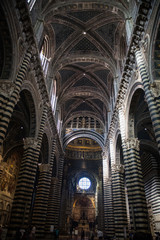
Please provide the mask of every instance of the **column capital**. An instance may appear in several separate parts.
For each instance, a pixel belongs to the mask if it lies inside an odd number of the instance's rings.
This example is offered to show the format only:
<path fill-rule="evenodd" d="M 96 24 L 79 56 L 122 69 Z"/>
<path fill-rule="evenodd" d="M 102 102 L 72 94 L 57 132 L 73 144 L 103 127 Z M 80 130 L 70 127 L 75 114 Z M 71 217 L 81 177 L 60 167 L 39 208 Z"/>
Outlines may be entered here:
<path fill-rule="evenodd" d="M 111 167 L 114 171 L 122 173 L 124 173 L 124 166 L 121 164 L 113 164 Z"/>
<path fill-rule="evenodd" d="M 138 138 L 130 138 L 126 140 L 125 139 L 125 144 L 127 149 L 129 149 L 133 148 L 139 151 L 139 146 L 140 140 L 139 142 Z"/>
<path fill-rule="evenodd" d="M 26 138 L 22 141 L 24 141 L 24 149 L 26 149 L 30 147 L 35 148 L 37 148 L 38 142 L 38 140 L 34 138 L 29 137 L 27 138 Z"/>
<path fill-rule="evenodd" d="M 64 159 L 64 154 L 60 154 L 59 157 L 59 159 Z"/>
<path fill-rule="evenodd" d="M 53 184 L 57 184 L 59 180 L 57 177 L 52 177 L 52 182 Z"/>
<path fill-rule="evenodd" d="M 5 97 L 10 98 L 10 97 L 12 94 L 15 88 L 15 84 L 11 82 L 2 82 L 4 83 L 0 83 L 0 89 L 1 95 L 2 93 Z"/>
<path fill-rule="evenodd" d="M 157 98 L 158 97 L 160 96 L 160 81 L 154 81 L 154 82 L 150 84 L 150 88 L 152 96 Z"/>
<path fill-rule="evenodd" d="M 39 164 L 39 171 L 42 172 L 49 172 L 50 168 L 50 164 L 49 163 L 47 164 Z"/>
<path fill-rule="evenodd" d="M 48 109 L 50 106 L 49 100 L 48 102 L 47 100 L 44 104 L 44 108 Z"/>
<path fill-rule="evenodd" d="M 51 137 L 51 141 L 53 142 L 54 140 L 56 142 L 58 134 L 56 133 L 55 135 Z"/>
<path fill-rule="evenodd" d="M 111 177 L 109 177 L 105 179 L 105 183 L 107 184 L 111 184 L 112 182 Z"/>
<path fill-rule="evenodd" d="M 0 170 L 2 171 L 6 168 L 7 164 L 6 162 L 1 162 L 0 165 Z"/>
<path fill-rule="evenodd" d="M 108 149 L 106 152 L 106 150 L 102 152 L 102 156 L 103 160 L 108 159 Z"/>

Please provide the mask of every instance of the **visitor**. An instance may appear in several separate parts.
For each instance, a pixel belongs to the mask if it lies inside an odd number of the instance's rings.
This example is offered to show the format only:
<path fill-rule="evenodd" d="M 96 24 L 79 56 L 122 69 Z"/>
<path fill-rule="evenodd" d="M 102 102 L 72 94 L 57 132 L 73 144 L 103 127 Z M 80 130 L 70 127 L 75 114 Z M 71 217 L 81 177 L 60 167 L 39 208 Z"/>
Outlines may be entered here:
<path fill-rule="evenodd" d="M 23 240 L 28 240 L 29 238 L 29 229 L 26 229 L 23 234 L 22 239 Z"/>
<path fill-rule="evenodd" d="M 19 228 L 18 228 L 16 232 L 15 237 L 14 239 L 17 240 L 21 240 L 22 236 L 22 235 Z"/>
<path fill-rule="evenodd" d="M 90 232 L 90 240 L 94 240 L 94 231 L 92 229 Z"/>
<path fill-rule="evenodd" d="M 32 237 L 33 240 L 35 240 L 36 227 L 34 226 L 33 226 L 31 231 Z"/>
<path fill-rule="evenodd" d="M 81 234 L 81 240 L 85 240 L 84 239 L 85 234 L 83 229 L 82 227 Z"/>
<path fill-rule="evenodd" d="M 160 240 L 160 233 L 158 232 L 156 232 L 156 240 Z"/>
<path fill-rule="evenodd" d="M 76 227 L 74 232 L 75 240 L 78 240 L 78 228 Z"/>
<path fill-rule="evenodd" d="M 101 230 L 97 230 L 97 236 L 99 240 L 103 239 L 103 232 Z"/>
<path fill-rule="evenodd" d="M 72 235 L 73 229 L 74 228 L 70 227 L 70 239 L 72 239 Z"/>
<path fill-rule="evenodd" d="M 1 224 L 0 229 L 0 240 L 2 240 L 2 233 L 3 229 Z"/>
<path fill-rule="evenodd" d="M 56 228 L 55 233 L 55 239 L 58 240 L 59 238 L 59 229 Z"/>

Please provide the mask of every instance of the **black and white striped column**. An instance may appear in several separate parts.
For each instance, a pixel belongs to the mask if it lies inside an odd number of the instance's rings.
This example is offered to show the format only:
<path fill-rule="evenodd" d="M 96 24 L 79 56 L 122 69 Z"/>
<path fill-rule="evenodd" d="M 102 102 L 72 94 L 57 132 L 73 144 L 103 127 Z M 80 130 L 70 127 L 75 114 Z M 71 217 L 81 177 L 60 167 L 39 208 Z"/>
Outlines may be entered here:
<path fill-rule="evenodd" d="M 124 239 L 127 237 L 128 229 L 127 217 L 126 204 L 125 196 L 124 177 L 124 169 L 122 165 L 120 164 L 112 164 L 111 169 L 113 196 L 113 204 L 114 216 L 114 220 L 115 234 L 118 239 Z"/>
<path fill-rule="evenodd" d="M 127 217 L 126 204 L 125 197 L 124 178 L 124 170 L 122 165 L 120 164 L 116 164 L 116 160 L 115 145 L 114 141 L 111 137 L 110 142 L 110 148 L 111 168 L 111 172 L 112 186 L 113 202 L 114 222 L 114 230 L 115 234 L 118 239 L 123 239 L 127 237 L 126 234 L 128 229 L 127 228 Z"/>
<path fill-rule="evenodd" d="M 56 138 L 52 141 L 52 150 L 49 164 L 43 164 L 39 166 L 40 175 L 39 175 L 37 192 L 36 195 L 34 206 L 32 221 L 32 225 L 36 226 L 36 238 L 39 239 L 44 239 L 44 237 L 45 227 L 47 214 L 48 202 L 50 188 L 52 171 L 53 164 L 55 152 Z"/>
<path fill-rule="evenodd" d="M 58 197 L 57 188 L 58 181 L 59 181 L 57 177 L 52 177 L 51 179 L 50 190 L 48 202 L 47 214 L 46 223 L 46 230 L 45 228 L 46 234 L 49 234 L 50 232 L 50 227 L 53 226 L 55 227 L 57 223 L 57 218 L 55 214 L 56 205 L 55 207 L 55 205 Z"/>
<path fill-rule="evenodd" d="M 143 178 L 142 175 L 140 158 L 139 151 L 139 142 L 136 138 L 133 138 L 126 140 L 125 143 L 126 156 L 124 160 L 125 166 L 125 176 L 127 189 L 129 205 L 130 217 L 131 229 L 132 231 L 141 232 L 147 232 L 149 231 L 148 218 L 148 213 L 145 195 Z"/>
<path fill-rule="evenodd" d="M 99 184 L 98 187 L 98 229 L 102 230 L 103 232 L 104 230 L 104 216 L 103 201 L 102 186 L 102 177 L 100 174 L 98 184 Z"/>
<path fill-rule="evenodd" d="M 32 219 L 32 225 L 36 226 L 36 238 L 40 239 L 44 239 L 44 232 L 45 222 L 47 211 L 48 198 L 49 194 L 50 184 L 50 176 L 49 172 L 50 168 L 50 164 L 41 164 L 39 167 L 40 174 L 39 175 L 38 184 L 35 201 L 34 203 L 34 207 Z"/>
<path fill-rule="evenodd" d="M 143 174 L 145 185 L 144 184 L 147 201 L 149 205 L 151 213 L 151 220 L 156 233 L 157 231 L 158 233 L 158 227 L 160 223 L 160 178 L 159 171 L 160 173 L 160 168 L 159 164 L 157 160 L 153 154 L 149 152 L 146 152 L 143 156 L 142 160 Z"/>
<path fill-rule="evenodd" d="M 104 203 L 104 232 L 105 232 L 107 236 L 112 237 L 114 236 L 114 224 L 113 207 L 112 191 L 112 187 L 111 178 L 109 178 L 109 159 L 108 152 L 105 152 L 103 155 L 103 185 Z"/>
<path fill-rule="evenodd" d="M 51 182 L 49 198 L 48 202 L 48 206 L 46 224 L 46 232 L 49 233 L 50 227 L 51 226 L 53 225 L 55 229 L 56 228 L 59 227 L 59 215 L 60 211 L 61 195 L 62 179 L 63 171 L 64 157 L 62 156 L 59 157 L 58 166 L 58 172 L 57 177 L 52 177 Z"/>
<path fill-rule="evenodd" d="M 3 143 L 10 119 L 12 115 L 14 108 L 18 100 L 21 87 L 23 81 L 32 55 L 30 51 L 27 51 L 20 66 L 20 68 L 17 74 L 16 80 L 15 81 L 13 90 L 9 96 L 5 96 L 7 95 L 3 93 L 3 90 L 0 94 L 0 104 L 1 108 L 0 113 L 0 150 L 1 148 Z"/>

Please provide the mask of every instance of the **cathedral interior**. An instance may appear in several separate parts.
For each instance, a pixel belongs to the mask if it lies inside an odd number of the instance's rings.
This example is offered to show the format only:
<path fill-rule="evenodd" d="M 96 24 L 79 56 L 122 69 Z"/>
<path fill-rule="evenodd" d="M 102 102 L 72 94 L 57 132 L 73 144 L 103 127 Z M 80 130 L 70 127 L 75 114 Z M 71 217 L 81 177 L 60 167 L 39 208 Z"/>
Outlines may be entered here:
<path fill-rule="evenodd" d="M 31 225 L 36 227 L 36 239 L 53 239 L 52 234 L 55 229 L 59 229 L 61 235 L 65 240 L 76 227 L 80 233 L 83 227 L 86 235 L 91 231 L 102 230 L 105 236 L 112 238 L 116 236 L 118 240 L 129 239 L 130 233 L 151 234 L 154 240 L 156 235 L 160 230 L 160 0 L 26 0 L 0 0 L 0 7 L 0 224 L 3 230 L 3 239 L 12 240 L 17 228 L 24 230 Z"/>

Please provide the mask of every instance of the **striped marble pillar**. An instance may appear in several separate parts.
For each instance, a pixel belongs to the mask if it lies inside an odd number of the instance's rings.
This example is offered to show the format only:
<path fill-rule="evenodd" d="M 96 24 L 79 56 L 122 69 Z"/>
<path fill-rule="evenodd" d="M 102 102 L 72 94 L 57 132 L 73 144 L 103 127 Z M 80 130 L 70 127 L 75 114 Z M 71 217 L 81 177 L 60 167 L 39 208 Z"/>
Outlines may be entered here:
<path fill-rule="evenodd" d="M 59 222 L 60 218 L 59 220 L 60 214 L 59 216 L 61 204 L 61 196 L 62 182 L 63 172 L 64 160 L 64 156 L 60 156 L 59 159 L 58 174 L 58 181 L 56 187 L 57 196 L 56 200 L 57 200 L 54 204 L 56 220 L 55 225 L 57 227 L 59 227 Z"/>
<path fill-rule="evenodd" d="M 52 150 L 49 164 L 41 164 L 39 167 L 40 175 L 39 175 L 37 192 L 36 195 L 34 206 L 32 221 L 32 225 L 36 226 L 36 238 L 39 239 L 44 239 L 44 235 L 46 219 L 47 214 L 48 202 L 50 188 L 52 171 L 53 164 L 55 152 L 56 138 L 52 141 Z"/>
<path fill-rule="evenodd" d="M 39 175 L 37 191 L 35 200 L 33 213 L 32 220 L 32 225 L 36 226 L 36 238 L 40 239 L 44 239 L 44 232 L 45 222 L 47 211 L 48 198 L 49 194 L 50 186 L 50 176 L 49 172 L 50 168 L 50 164 L 41 164 L 39 167 L 40 174 Z"/>
<path fill-rule="evenodd" d="M 149 231 L 148 222 L 148 214 L 146 201 L 144 188 L 144 184 L 142 175 L 140 158 L 139 151 L 139 143 L 138 139 L 134 138 L 132 138 L 125 141 L 125 157 L 124 161 L 125 165 L 125 176 L 127 189 L 129 205 L 130 218 L 131 230 L 137 232 L 147 232 Z"/>
<path fill-rule="evenodd" d="M 57 191 L 56 193 L 57 189 L 58 179 L 57 177 L 53 177 L 51 178 L 50 191 L 48 201 L 47 215 L 46 222 L 45 230 L 47 235 L 50 233 L 50 227 L 53 226 L 55 227 L 56 226 L 56 222 L 55 209 L 56 208 L 55 205 L 58 197 L 57 195 Z"/>
<path fill-rule="evenodd" d="M 103 232 L 104 230 L 104 215 L 103 202 L 102 187 L 102 176 L 99 176 L 99 180 L 98 183 L 99 181 L 98 192 L 98 229 L 102 230 Z"/>
<path fill-rule="evenodd" d="M 111 239 L 114 235 L 114 220 L 113 209 L 113 205 L 112 188 L 112 183 L 111 178 L 107 178 L 105 183 L 104 190 L 105 191 L 104 194 L 105 203 L 104 201 L 105 206 L 104 215 L 105 221 L 104 219 L 105 228 L 105 232 Z"/>
<path fill-rule="evenodd" d="M 111 169 L 112 182 L 113 200 L 114 218 L 114 220 L 115 234 L 118 239 L 125 239 L 127 236 L 128 228 L 127 217 L 126 204 L 125 197 L 124 178 L 124 170 L 123 165 L 119 164 L 112 164 Z"/>
<path fill-rule="evenodd" d="M 13 82 L 15 83 L 9 86 L 4 84 L 1 87 L 2 91 L 0 93 L 0 136 L 0 152 L 3 142 L 8 126 L 10 120 L 15 106 L 19 98 L 19 95 L 21 87 L 23 81 L 32 55 L 30 51 L 27 51 L 23 59 L 17 74 L 16 80 Z M 6 88 L 10 87 L 10 91 Z M 3 90 L 4 88 L 4 92 Z"/>
<path fill-rule="evenodd" d="M 160 173 L 160 167 L 158 162 L 154 155 L 152 153 L 146 152 L 142 157 L 142 162 L 143 174 L 145 185 L 144 184 L 146 196 L 148 204 L 150 218 L 151 224 L 152 232 L 158 232 L 158 227 L 160 224 L 160 176 L 159 171 Z"/>
<path fill-rule="evenodd" d="M 68 195 L 68 183 L 67 179 L 68 171 L 68 166 L 66 163 L 64 166 L 63 177 L 62 192 L 61 201 L 61 205 L 60 220 L 60 229 L 66 229 L 66 211 L 67 207 Z"/>
<path fill-rule="evenodd" d="M 153 127 L 155 134 L 156 140 L 158 145 L 159 153 L 160 155 L 160 96 L 159 98 L 160 94 L 158 90 L 158 95 L 155 93 L 157 92 L 156 83 L 154 87 L 153 86 L 150 81 L 148 72 L 144 57 L 142 52 L 141 49 L 137 48 L 135 51 L 135 55 L 138 67 L 139 67 L 139 69 L 142 81 L 145 93 L 145 95 L 149 110 L 152 122 Z"/>
<path fill-rule="evenodd" d="M 103 185 L 104 203 L 104 232 L 105 232 L 107 236 L 112 237 L 114 236 L 114 224 L 113 207 L 112 190 L 112 185 L 111 180 L 109 177 L 109 159 L 108 152 L 104 152 L 103 157 Z"/>
<path fill-rule="evenodd" d="M 17 227 L 25 227 L 28 225 L 32 198 L 33 190 L 34 183 L 37 169 L 39 156 L 42 140 L 45 123 L 47 115 L 48 107 L 47 103 L 44 107 L 41 122 L 37 139 L 32 138 L 28 138 L 24 139 L 24 149 L 23 158 L 21 163 L 19 175 L 14 198 L 12 208 L 10 224 L 9 226 L 8 239 L 11 237 Z"/>
<path fill-rule="evenodd" d="M 36 140 L 32 138 L 26 138 L 24 141 L 24 152 L 19 174 L 13 203 L 12 208 L 11 217 L 8 236 L 11 237 L 17 227 L 21 227 L 22 228 L 27 226 L 28 224 L 30 209 L 31 202 L 35 177 L 37 169 L 37 165 L 38 159 L 36 159 L 35 154 L 37 150 L 37 144 L 38 144 L 37 140 Z"/>
<path fill-rule="evenodd" d="M 46 233 L 49 234 L 50 228 L 50 226 L 54 226 L 54 228 L 60 227 L 59 226 L 59 218 L 61 199 L 61 193 L 62 181 L 63 169 L 64 157 L 62 156 L 59 157 L 58 168 L 58 172 L 57 177 L 52 177 L 51 181 L 50 190 L 49 196 L 47 213 L 46 226 Z"/>

